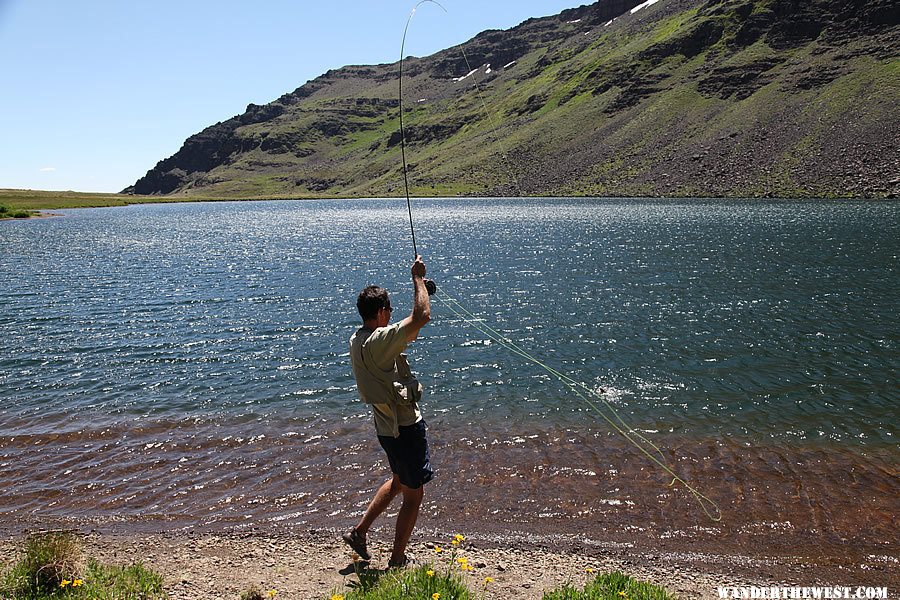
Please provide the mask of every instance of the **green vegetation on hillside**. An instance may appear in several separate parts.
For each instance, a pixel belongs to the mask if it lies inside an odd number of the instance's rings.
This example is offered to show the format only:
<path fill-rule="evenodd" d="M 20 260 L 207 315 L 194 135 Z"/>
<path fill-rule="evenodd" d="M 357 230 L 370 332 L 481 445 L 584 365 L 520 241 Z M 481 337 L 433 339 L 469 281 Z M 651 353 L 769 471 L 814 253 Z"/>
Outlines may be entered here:
<path fill-rule="evenodd" d="M 663 1 L 630 13 L 640 0 L 625 0 L 613 15 L 610 3 L 593 3 L 556 16 L 530 20 L 510 30 L 484 32 L 461 46 L 404 62 L 403 109 L 411 194 L 429 196 L 456 195 L 890 197 L 900 193 L 896 159 L 900 122 L 893 116 L 900 99 L 897 81 L 900 32 L 896 11 L 873 0 L 848 5 L 840 0 L 709 0 Z M 250 105 L 246 112 L 190 137 L 176 155 L 164 160 L 133 186 L 133 192 L 183 198 L 337 197 L 400 196 L 403 192 L 399 136 L 398 65 L 351 66 L 330 71 L 266 106 Z"/>

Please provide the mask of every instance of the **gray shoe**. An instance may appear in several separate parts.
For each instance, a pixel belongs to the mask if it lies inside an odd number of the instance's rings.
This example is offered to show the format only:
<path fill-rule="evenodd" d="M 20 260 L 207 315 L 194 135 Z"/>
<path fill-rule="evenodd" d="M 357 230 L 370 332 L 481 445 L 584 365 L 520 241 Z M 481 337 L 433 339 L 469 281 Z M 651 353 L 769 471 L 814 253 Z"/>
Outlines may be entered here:
<path fill-rule="evenodd" d="M 342 536 L 343 541 L 347 544 L 364 560 L 370 560 L 371 556 L 367 550 L 366 541 L 364 537 L 358 534 L 355 527 L 348 532 L 345 532 Z"/>

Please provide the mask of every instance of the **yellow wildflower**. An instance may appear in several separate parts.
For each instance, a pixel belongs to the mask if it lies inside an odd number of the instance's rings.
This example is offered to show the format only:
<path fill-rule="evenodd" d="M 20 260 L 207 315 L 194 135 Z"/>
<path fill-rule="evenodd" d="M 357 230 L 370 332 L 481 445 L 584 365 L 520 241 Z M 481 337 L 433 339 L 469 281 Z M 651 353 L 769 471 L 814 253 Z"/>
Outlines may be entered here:
<path fill-rule="evenodd" d="M 342 595 L 341 595 L 336 594 L 332 595 L 330 600 L 344 600 L 344 596 Z"/>
<path fill-rule="evenodd" d="M 460 543 L 459 540 L 454 539 L 454 540 L 451 541 L 451 545 L 455 546 L 459 546 Z"/>
<path fill-rule="evenodd" d="M 589 567 L 584 570 L 588 573 L 594 573 L 594 569 Z"/>
<path fill-rule="evenodd" d="M 440 596 L 440 593 L 436 593 L 432 594 L 432 600 L 439 600 Z"/>
<path fill-rule="evenodd" d="M 434 552 L 436 553 L 440 553 L 444 550 L 441 547 L 437 546 L 434 547 Z"/>
<path fill-rule="evenodd" d="M 454 535 L 454 539 L 455 541 L 460 542 L 465 540 L 465 537 L 459 534 Z"/>
<path fill-rule="evenodd" d="M 627 598 L 627 593 L 624 591 L 619 591 L 618 594 L 620 596 Z"/>
<path fill-rule="evenodd" d="M 60 587 L 64 588 L 72 583 L 70 580 L 65 579 L 60 583 Z"/>
<path fill-rule="evenodd" d="M 83 580 L 79 579 L 75 579 L 72 583 L 72 587 L 76 587 L 81 586 L 84 584 Z"/>
<path fill-rule="evenodd" d="M 491 577 L 487 577 L 484 579 L 484 583 L 487 584 L 495 582 L 493 581 L 495 580 Z"/>
<path fill-rule="evenodd" d="M 272 589 L 267 592 L 268 599 L 269 598 L 274 598 L 278 593 L 278 591 L 274 589 Z"/>
<path fill-rule="evenodd" d="M 426 575 L 430 577 L 433 577 L 435 573 L 433 570 L 428 570 L 427 572 L 426 570 Z"/>

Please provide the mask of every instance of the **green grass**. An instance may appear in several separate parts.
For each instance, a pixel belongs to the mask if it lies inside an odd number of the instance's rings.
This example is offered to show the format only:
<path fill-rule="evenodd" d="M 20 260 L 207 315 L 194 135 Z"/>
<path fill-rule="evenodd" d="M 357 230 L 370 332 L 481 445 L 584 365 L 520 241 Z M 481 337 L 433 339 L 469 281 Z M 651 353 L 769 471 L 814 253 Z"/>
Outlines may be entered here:
<path fill-rule="evenodd" d="M 673 37 L 683 29 L 685 30 L 696 23 L 700 10 L 699 8 L 693 8 L 660 20 L 651 31 L 646 34 L 649 37 L 651 45 L 666 41 Z"/>
<path fill-rule="evenodd" d="M 494 597 L 492 588 L 494 584 L 492 578 L 485 578 L 478 589 L 473 591 L 461 575 L 434 564 L 428 564 L 414 569 L 382 571 L 362 569 L 357 572 L 357 580 L 350 584 L 349 592 L 333 591 L 325 598 L 332 600 L 392 600 L 412 598 L 428 600 L 438 595 L 439 600 L 482 600 L 488 596 Z M 568 584 L 543 594 L 542 600 L 676 600 L 674 596 L 661 587 L 634 579 L 619 572 L 600 573 L 581 590 Z"/>
<path fill-rule="evenodd" d="M 28 598 L 50 596 L 59 592 L 62 581 L 76 579 L 81 571 L 83 559 L 81 549 L 74 535 L 65 533 L 52 533 L 44 535 L 31 536 L 25 540 L 23 556 L 1 580 L 0 589 L 4 594 L 10 594 L 14 597 Z"/>
<path fill-rule="evenodd" d="M 123 566 L 102 564 L 92 559 L 85 560 L 78 537 L 73 533 L 63 533 L 34 534 L 25 539 L 19 560 L 0 575 L 0 598 L 7 600 L 47 600 L 56 599 L 77 600 L 81 599 L 102 600 L 163 600 L 168 597 L 163 590 L 162 577 L 139 563 Z"/>
<path fill-rule="evenodd" d="M 313 196 L 309 194 L 287 192 L 281 187 L 264 185 L 274 176 L 260 176 L 261 183 L 255 187 L 252 193 L 245 188 L 230 190 L 218 194 L 210 191 L 202 195 L 148 196 L 121 194 L 87 193 L 83 192 L 6 189 L 0 189 L 0 218 L 11 218 L 15 212 L 27 211 L 28 216 L 34 216 L 34 211 L 45 210 L 124 206 L 137 204 L 189 202 L 205 202 L 239 200 L 293 199 Z M 2 214 L 4 210 L 9 212 Z"/>
<path fill-rule="evenodd" d="M 390 600 L 412 598 L 427 600 L 434 598 L 434 594 L 439 594 L 439 600 L 474 600 L 479 597 L 469 590 L 460 576 L 448 571 L 441 571 L 439 566 L 429 564 L 413 569 L 384 571 L 363 569 L 357 572 L 357 581 L 351 584 L 351 589 L 345 594 L 334 592 L 326 597 L 331 598 L 343 596 L 344 600 Z"/>
<path fill-rule="evenodd" d="M 123 206 L 129 203 L 127 199 L 136 198 L 142 198 L 118 194 L 101 194 L 66 191 L 51 191 L 8 189 L 0 189 L 0 203 L 9 207 L 24 210 L 42 210 L 62 208 L 74 208 L 112 206 Z"/>
<path fill-rule="evenodd" d="M 674 600 L 675 597 L 659 586 L 636 580 L 619 572 L 599 574 L 581 590 L 568 585 L 543 594 L 542 600 Z"/>
<path fill-rule="evenodd" d="M 29 217 L 35 214 L 33 211 L 25 210 L 18 208 L 12 208 L 5 206 L 7 205 L 0 204 L 0 219 L 16 218 L 20 219 Z"/>

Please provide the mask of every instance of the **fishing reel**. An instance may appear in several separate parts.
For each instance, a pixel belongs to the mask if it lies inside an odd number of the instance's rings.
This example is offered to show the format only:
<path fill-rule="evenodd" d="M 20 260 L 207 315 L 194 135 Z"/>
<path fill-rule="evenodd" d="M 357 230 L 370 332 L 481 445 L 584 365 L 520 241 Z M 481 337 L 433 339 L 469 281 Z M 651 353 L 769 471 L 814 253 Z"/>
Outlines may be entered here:
<path fill-rule="evenodd" d="M 437 288 L 436 284 L 433 280 L 429 279 L 424 279 L 424 283 L 429 296 L 434 296 L 437 292 Z"/>

